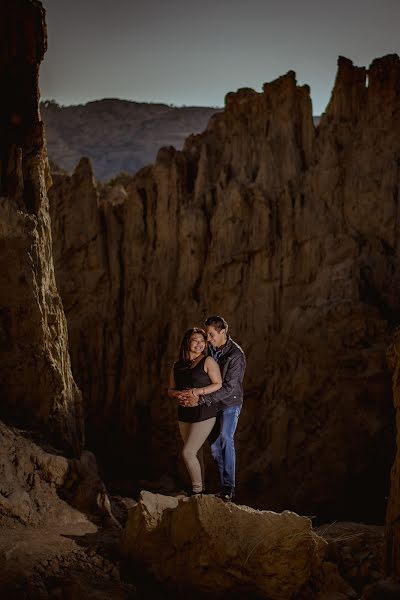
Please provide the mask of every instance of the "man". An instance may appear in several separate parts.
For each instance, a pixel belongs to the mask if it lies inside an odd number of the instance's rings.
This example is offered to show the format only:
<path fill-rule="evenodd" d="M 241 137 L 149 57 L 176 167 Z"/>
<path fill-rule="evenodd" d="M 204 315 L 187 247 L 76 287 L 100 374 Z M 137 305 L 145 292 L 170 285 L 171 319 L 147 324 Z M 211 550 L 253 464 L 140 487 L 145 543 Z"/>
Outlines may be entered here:
<path fill-rule="evenodd" d="M 223 380 L 222 388 L 215 392 L 202 396 L 198 396 L 196 390 L 192 390 L 191 395 L 186 395 L 185 400 L 189 405 L 218 403 L 219 407 L 218 419 L 219 423 L 219 435 L 211 444 L 211 453 L 218 466 L 220 479 L 221 489 L 220 497 L 226 501 L 233 500 L 235 492 L 235 468 L 236 456 L 234 442 L 234 437 L 243 400 L 243 388 L 242 384 L 246 365 L 246 359 L 243 351 L 240 347 L 228 334 L 228 323 L 220 316 L 211 316 L 206 319 L 205 324 L 210 354 L 219 364 Z"/>

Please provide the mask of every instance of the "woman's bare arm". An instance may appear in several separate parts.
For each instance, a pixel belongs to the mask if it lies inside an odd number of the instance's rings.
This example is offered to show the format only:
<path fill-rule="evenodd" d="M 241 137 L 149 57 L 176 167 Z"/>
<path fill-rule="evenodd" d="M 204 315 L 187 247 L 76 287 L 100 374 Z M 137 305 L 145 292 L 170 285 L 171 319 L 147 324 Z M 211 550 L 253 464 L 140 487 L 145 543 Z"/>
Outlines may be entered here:
<path fill-rule="evenodd" d="M 193 388 L 194 392 L 196 396 L 209 394 L 218 390 L 222 387 L 222 378 L 220 369 L 217 362 L 211 357 L 207 357 L 206 361 L 205 359 L 204 369 L 207 373 L 212 383 L 202 388 Z"/>
<path fill-rule="evenodd" d="M 215 391 L 219 390 L 222 386 L 222 377 L 219 365 L 210 355 L 205 362 L 205 369 L 211 381 L 211 384 L 202 388 L 202 395 L 206 395 Z"/>

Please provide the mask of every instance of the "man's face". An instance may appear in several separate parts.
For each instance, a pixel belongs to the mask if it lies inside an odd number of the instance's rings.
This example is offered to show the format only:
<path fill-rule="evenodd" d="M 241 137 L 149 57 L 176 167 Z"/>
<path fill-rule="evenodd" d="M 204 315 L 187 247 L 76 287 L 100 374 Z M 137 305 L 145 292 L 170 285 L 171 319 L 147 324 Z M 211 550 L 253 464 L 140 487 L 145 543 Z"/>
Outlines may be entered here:
<path fill-rule="evenodd" d="M 219 331 L 212 326 L 206 326 L 207 339 L 208 341 L 213 347 L 218 348 L 224 344 L 226 340 L 226 335 L 224 330 Z"/>

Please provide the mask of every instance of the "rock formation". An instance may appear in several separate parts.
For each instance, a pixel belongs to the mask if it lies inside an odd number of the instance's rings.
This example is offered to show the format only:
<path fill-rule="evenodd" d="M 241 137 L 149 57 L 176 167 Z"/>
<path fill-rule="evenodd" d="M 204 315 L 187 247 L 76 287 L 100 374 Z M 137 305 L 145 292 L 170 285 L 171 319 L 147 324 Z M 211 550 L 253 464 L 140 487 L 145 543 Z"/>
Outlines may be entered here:
<path fill-rule="evenodd" d="M 308 86 L 298 87 L 293 72 L 265 85 L 261 94 L 247 88 L 227 95 L 225 111 L 212 117 L 204 134 L 189 137 L 182 152 L 169 148 L 160 149 L 155 165 L 145 168 L 123 186 L 96 185 L 87 160 L 81 163 L 72 177 L 55 176 L 51 199 L 56 276 L 67 317 L 74 374 L 88 401 L 88 440 L 114 474 L 125 464 L 136 480 L 175 472 L 179 447 L 175 424 L 175 409 L 162 393 L 183 332 L 211 312 L 225 315 L 233 336 L 247 352 L 246 396 L 238 434 L 238 488 L 241 501 L 278 510 L 289 508 L 306 514 L 383 521 L 394 442 L 390 380 L 384 356 L 391 332 L 399 317 L 398 198 L 400 154 L 400 61 L 396 55 L 375 60 L 367 71 L 340 57 L 333 95 L 317 129 L 314 125 Z"/>
<path fill-rule="evenodd" d="M 49 181 L 43 130 L 38 107 L 38 69 L 46 48 L 46 32 L 43 7 L 35 0 L 4 0 L 1 10 L 2 33 L 0 43 L 0 78 L 2 85 L 0 104 L 0 248 L 0 417 L 47 433 L 57 444 L 72 452 L 79 453 L 83 441 L 81 397 L 71 374 L 68 351 L 67 328 L 60 298 L 55 285 L 47 191 Z"/>
<path fill-rule="evenodd" d="M 360 523 L 344 522 L 335 522 L 317 527 L 314 531 L 328 543 L 325 559 L 336 565 L 342 578 L 352 586 L 359 596 L 366 585 L 380 581 L 383 577 L 383 564 L 382 560 L 384 540 L 384 526 L 366 525 Z"/>
<path fill-rule="evenodd" d="M 96 504 L 98 498 L 105 494 L 104 485 L 98 477 L 95 461 L 89 481 L 86 465 L 90 454 L 85 452 L 81 459 L 68 459 L 49 446 L 43 448 L 31 439 L 28 431 L 8 427 L 0 421 L 0 443 L 2 450 L 0 461 L 1 484 L 0 495 L 0 523 L 2 530 L 17 523 L 32 527 L 62 525 L 68 523 L 86 522 L 87 518 L 84 513 L 92 516 L 97 512 L 99 517 L 112 517 L 111 511 L 104 509 L 104 502 Z"/>
<path fill-rule="evenodd" d="M 235 592 L 250 595 L 256 593 L 269 600 L 287 600 L 294 597 L 321 568 L 326 543 L 312 532 L 310 520 L 287 511 L 281 514 L 256 510 L 233 504 L 227 504 L 213 496 L 203 496 L 179 499 L 143 492 L 136 507 L 131 510 L 122 541 L 122 553 L 137 564 L 143 563 L 156 579 L 175 589 L 201 591 L 217 595 Z"/>
<path fill-rule="evenodd" d="M 211 589 L 213 593 L 230 587 L 234 598 L 245 588 L 248 592 L 245 597 L 254 598 L 250 592 L 258 590 L 257 598 L 271 592 L 270 598 L 292 598 L 292 590 L 302 590 L 298 600 L 323 600 L 336 592 L 341 600 L 355 599 L 354 592 L 346 580 L 341 577 L 335 564 L 323 561 L 326 542 L 312 531 L 310 519 L 288 512 L 281 514 L 224 504 L 214 497 L 190 498 L 173 498 L 143 492 L 138 506 L 128 498 L 110 498 L 114 514 L 123 516 L 119 523 L 125 524 L 127 508 L 130 516 L 124 531 L 103 502 L 105 491 L 92 455 L 85 451 L 80 459 L 67 459 L 47 444 L 40 445 L 31 439 L 29 431 L 8 427 L 0 422 L 0 585 L 0 597 L 21 600 L 28 597 L 49 600 L 86 597 L 93 600 L 126 599 L 138 596 L 145 599 L 180 598 L 185 584 L 190 583 L 198 599 L 202 590 Z M 169 584 L 172 594 L 164 587 L 166 574 L 170 574 Z M 146 566 L 149 560 L 153 561 L 154 577 Z M 354 568 L 358 567 L 357 554 L 352 560 Z M 203 569 L 209 561 L 210 569 Z"/>
<path fill-rule="evenodd" d="M 82 156 L 87 156 L 91 159 L 96 178 L 102 181 L 116 176 L 121 172 L 132 174 L 144 166 L 154 162 L 159 147 L 173 145 L 180 150 L 189 134 L 203 132 L 211 115 L 220 110 L 216 108 L 198 107 L 174 107 L 163 104 L 141 103 L 115 99 L 104 99 L 77 106 L 60 106 L 54 102 L 42 102 L 40 108 L 46 131 L 49 159 L 68 171 L 72 172 Z"/>
<path fill-rule="evenodd" d="M 391 474 L 391 481 L 390 494 L 387 509 L 386 521 L 385 550 L 385 567 L 387 575 L 391 576 L 400 582 L 400 330 L 397 330 L 388 351 L 388 362 L 393 372 L 392 385 L 397 427 L 397 450 Z"/>
<path fill-rule="evenodd" d="M 161 394 L 183 330 L 207 312 L 223 312 L 248 354 L 247 394 L 239 435 L 239 493 L 260 504 L 306 507 L 324 514 L 357 513 L 358 517 L 378 518 L 391 446 L 389 378 L 382 358 L 389 334 L 398 320 L 398 262 L 399 58 L 387 57 L 372 64 L 365 87 L 366 71 L 341 58 L 333 97 L 317 131 L 313 128 L 307 88 L 297 88 L 293 73 L 265 86 L 262 95 L 247 89 L 228 95 L 225 112 L 214 117 L 204 134 L 189 139 L 182 153 L 170 148 L 159 152 L 156 164 L 112 187 L 95 184 L 89 162 L 83 159 L 72 177 L 56 173 L 51 197 L 58 282 L 68 316 L 74 370 L 87 396 L 86 419 L 91 447 L 98 449 L 117 477 L 129 464 L 135 480 L 155 477 L 165 470 L 176 477 L 175 407 Z M 392 581 L 378 581 L 375 553 L 359 554 L 359 541 L 343 545 L 334 536 L 327 546 L 334 564 L 323 559 L 326 543 L 311 530 L 311 519 L 286 511 L 281 514 L 223 503 L 215 497 L 175 498 L 142 493 L 138 507 L 131 498 L 109 498 L 92 452 L 83 451 L 81 396 L 71 376 L 65 318 L 54 280 L 47 188 L 50 182 L 38 105 L 37 73 L 46 44 L 43 8 L 37 0 L 5 0 L 1 6 L 0 76 L 4 86 L 0 104 L 0 351 L 1 367 L 0 476 L 0 596 L 10 598 L 154 598 L 153 581 L 140 581 L 141 590 L 122 578 L 118 566 L 119 522 L 131 508 L 122 548 L 129 559 L 149 567 L 159 579 L 172 578 L 174 598 L 185 587 L 208 591 L 254 592 L 263 597 L 299 600 L 358 597 L 349 582 L 367 599 L 397 598 L 399 586 Z M 387 558 L 388 572 L 398 578 L 398 456 L 394 467 L 388 515 Z M 398 336 L 390 350 L 396 411 L 398 386 Z M 380 544 L 379 531 L 348 525 L 349 532 Z M 158 588 L 156 598 L 165 598 L 166 590 Z M 378 111 L 378 99 L 384 101 L 385 111 Z M 80 456 L 65 457 L 62 449 Z"/>
<path fill-rule="evenodd" d="M 8 427 L 0 421 L 0 549 L 0 596 L 5 599 L 20 600 L 26 598 L 52 600 L 62 597 L 69 598 L 90 598 L 94 600 L 121 599 L 132 598 L 133 586 L 121 581 L 117 564 L 117 548 L 122 527 L 117 523 L 105 501 L 108 497 L 103 484 L 98 476 L 94 456 L 87 452 L 83 453 L 81 459 L 67 459 L 47 444 L 41 446 L 31 439 L 30 432 Z"/>

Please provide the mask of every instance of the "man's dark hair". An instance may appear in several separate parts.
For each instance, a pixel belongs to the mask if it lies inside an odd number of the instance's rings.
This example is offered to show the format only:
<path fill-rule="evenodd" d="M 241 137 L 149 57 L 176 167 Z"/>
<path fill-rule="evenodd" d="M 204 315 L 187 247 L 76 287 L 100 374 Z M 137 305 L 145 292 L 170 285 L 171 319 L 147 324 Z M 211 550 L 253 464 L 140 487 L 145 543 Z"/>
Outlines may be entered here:
<path fill-rule="evenodd" d="M 228 333 L 228 324 L 223 317 L 219 316 L 211 316 L 206 319 L 206 320 L 204 324 L 206 326 L 211 326 L 218 331 L 224 330 Z"/>

